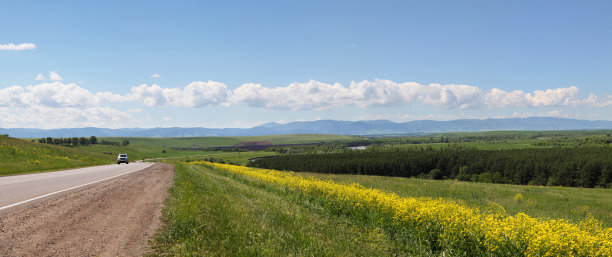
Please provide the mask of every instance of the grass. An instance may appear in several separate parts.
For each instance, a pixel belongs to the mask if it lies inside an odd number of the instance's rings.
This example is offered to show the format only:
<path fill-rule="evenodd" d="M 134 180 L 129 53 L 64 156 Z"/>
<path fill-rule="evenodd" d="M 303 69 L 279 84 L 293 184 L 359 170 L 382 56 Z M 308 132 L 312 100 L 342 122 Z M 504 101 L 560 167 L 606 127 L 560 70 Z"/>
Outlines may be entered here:
<path fill-rule="evenodd" d="M 404 198 L 354 185 L 301 178 L 286 172 L 260 170 L 237 166 L 206 163 L 195 165 L 180 163 L 176 166 L 175 184 L 163 212 L 164 226 L 157 232 L 153 245 L 155 251 L 153 255 L 190 256 L 435 256 L 513 256 L 528 254 L 557 256 L 570 254 L 606 256 L 611 253 L 610 229 L 603 228 L 595 221 L 589 220 L 585 223 L 570 223 L 560 220 L 534 219 L 522 214 L 514 215 L 500 212 L 500 208 L 480 211 L 478 207 L 463 207 L 452 200 L 436 200 L 429 198 Z M 515 195 L 511 198 L 517 202 L 526 200 Z"/>
<path fill-rule="evenodd" d="M 174 150 L 173 147 L 199 147 L 203 148 L 217 146 L 232 146 L 239 143 L 248 142 L 265 141 L 271 144 L 297 144 L 310 143 L 352 141 L 360 139 L 354 136 L 330 135 L 306 134 L 304 135 L 285 135 L 242 137 L 191 137 L 169 138 L 147 138 L 129 137 L 121 138 L 117 137 L 109 138 L 99 138 L 98 141 L 108 140 L 109 141 L 121 142 L 124 140 L 129 140 L 130 144 L 126 146 L 115 146 L 98 144 L 78 147 L 84 150 L 99 153 L 105 153 L 116 156 L 119 153 L 127 153 L 131 160 L 157 158 L 181 158 L 189 156 L 229 156 L 228 158 L 239 160 L 241 164 L 246 160 L 240 156 L 236 157 L 231 154 L 221 154 L 217 151 L 196 151 Z M 265 152 L 262 154 L 245 154 L 250 158 L 271 155 Z"/>
<path fill-rule="evenodd" d="M 216 152 L 198 155 L 192 155 L 184 157 L 179 158 L 178 160 L 184 160 L 182 161 L 191 160 L 203 160 L 207 158 L 211 158 L 220 159 L 224 160 L 226 162 L 230 162 L 239 165 L 243 165 L 243 166 L 247 164 L 249 159 L 253 158 L 278 155 L 279 154 L 274 152 L 258 151 L 254 151 L 252 152 Z"/>
<path fill-rule="evenodd" d="M 229 137 L 231 138 L 243 141 L 244 142 L 261 141 L 265 141 L 271 144 L 296 144 L 319 143 L 324 142 L 328 143 L 335 142 L 351 142 L 355 141 L 364 140 L 360 137 L 356 136 L 317 134 L 290 134 L 288 135 L 280 135 L 258 136 L 236 137 Z"/>
<path fill-rule="evenodd" d="M 38 172 L 81 167 L 105 164 L 111 164 L 116 160 L 116 156 L 110 157 L 106 155 L 84 151 L 78 148 L 65 147 L 42 144 L 6 136 L 0 136 L 0 164 L 2 167 L 0 170 L 0 176 Z"/>
<path fill-rule="evenodd" d="M 597 219 L 605 223 L 608 227 L 612 226 L 612 189 L 588 188 L 550 187 L 479 183 L 447 180 L 431 180 L 410 178 L 337 174 L 303 173 L 298 173 L 304 176 L 346 183 L 355 183 L 404 196 L 419 197 L 423 196 L 436 198 L 441 197 L 459 200 L 469 205 L 486 208 L 494 203 L 501 205 L 512 215 L 522 212 L 534 217 L 565 219 L 576 221 L 582 220 L 590 214 Z"/>
<path fill-rule="evenodd" d="M 430 146 L 434 148 L 447 147 L 445 146 L 456 144 L 467 147 L 473 147 L 478 149 L 487 150 L 514 149 L 537 148 L 563 147 L 598 146 L 610 146 L 611 134 L 612 130 L 580 130 L 578 131 L 499 131 L 477 132 L 455 132 L 426 135 L 419 135 L 407 137 L 397 136 L 398 137 L 375 138 L 375 141 L 382 142 L 389 144 L 397 144 L 404 140 L 410 141 L 417 140 L 422 142 L 418 144 L 407 144 L 403 143 L 401 147 L 417 147 Z M 434 140 L 448 139 L 450 143 L 441 143 Z"/>
<path fill-rule="evenodd" d="M 347 217 L 332 215 L 315 205 L 306 204 L 298 198 L 282 193 L 278 188 L 258 186 L 246 180 L 236 178 L 223 171 L 202 166 L 177 164 L 174 186 L 171 190 L 171 199 L 167 201 L 163 214 L 165 225 L 158 233 L 154 242 L 155 255 L 188 256 L 386 256 L 393 242 L 377 227 L 360 224 Z"/>

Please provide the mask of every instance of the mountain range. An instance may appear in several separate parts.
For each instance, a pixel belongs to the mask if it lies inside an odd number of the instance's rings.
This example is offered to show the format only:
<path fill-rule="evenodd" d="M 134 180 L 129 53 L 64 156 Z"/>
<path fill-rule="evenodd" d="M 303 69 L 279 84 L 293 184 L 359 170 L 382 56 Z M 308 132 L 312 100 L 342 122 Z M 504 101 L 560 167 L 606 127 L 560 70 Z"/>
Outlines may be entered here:
<path fill-rule="evenodd" d="M 250 128 L 208 128 L 194 127 L 190 128 L 180 127 L 152 128 L 126 128 L 116 129 L 89 127 L 83 128 L 40 129 L 30 128 L 0 128 L 0 134 L 7 134 L 12 137 L 25 138 L 60 137 L 86 137 L 90 136 L 105 137 L 190 137 L 213 136 L 249 136 L 295 134 L 328 134 L 351 135 L 387 135 L 456 132 L 514 130 L 582 130 L 612 129 L 612 121 L 594 121 L 562 118 L 542 117 L 534 117 L 530 118 L 488 119 L 464 119 L 445 121 L 422 120 L 399 123 L 386 120 L 351 121 L 324 120 L 292 122 L 283 124 L 273 122 Z"/>

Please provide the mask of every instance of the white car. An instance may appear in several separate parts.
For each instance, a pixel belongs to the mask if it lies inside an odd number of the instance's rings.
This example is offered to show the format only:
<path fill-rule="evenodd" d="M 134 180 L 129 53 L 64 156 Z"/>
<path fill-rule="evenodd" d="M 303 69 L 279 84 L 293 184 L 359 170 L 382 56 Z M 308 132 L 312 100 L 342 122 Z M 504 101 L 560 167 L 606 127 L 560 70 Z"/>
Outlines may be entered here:
<path fill-rule="evenodd" d="M 117 160 L 117 164 L 119 164 L 124 163 L 129 164 L 129 160 L 127 154 L 123 153 L 122 153 L 118 155 Z"/>

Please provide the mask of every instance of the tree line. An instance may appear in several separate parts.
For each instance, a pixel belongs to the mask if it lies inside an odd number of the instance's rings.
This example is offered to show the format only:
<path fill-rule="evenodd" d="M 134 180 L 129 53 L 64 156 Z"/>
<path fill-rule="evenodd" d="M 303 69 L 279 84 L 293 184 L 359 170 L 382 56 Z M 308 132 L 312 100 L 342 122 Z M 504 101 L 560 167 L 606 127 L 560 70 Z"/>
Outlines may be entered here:
<path fill-rule="evenodd" d="M 120 146 L 125 146 L 129 145 L 129 140 L 123 140 L 122 142 L 103 140 L 99 141 L 94 135 L 90 137 L 77 137 L 57 138 L 47 137 L 38 139 L 39 144 L 40 143 L 54 145 L 66 146 L 70 147 L 75 146 L 83 146 L 95 144 L 109 145 Z"/>
<path fill-rule="evenodd" d="M 493 183 L 498 183 L 580 187 L 610 187 L 612 183 L 612 147 L 541 148 L 506 150 L 482 150 L 452 146 L 439 149 L 434 149 L 430 147 L 396 149 L 385 151 L 347 151 L 338 153 L 283 155 L 273 158 L 258 159 L 248 164 L 249 166 L 282 170 L 302 171 L 324 173 L 359 174 L 389 176 L 414 177 L 422 177 L 436 179 L 456 179 L 466 181 Z"/>

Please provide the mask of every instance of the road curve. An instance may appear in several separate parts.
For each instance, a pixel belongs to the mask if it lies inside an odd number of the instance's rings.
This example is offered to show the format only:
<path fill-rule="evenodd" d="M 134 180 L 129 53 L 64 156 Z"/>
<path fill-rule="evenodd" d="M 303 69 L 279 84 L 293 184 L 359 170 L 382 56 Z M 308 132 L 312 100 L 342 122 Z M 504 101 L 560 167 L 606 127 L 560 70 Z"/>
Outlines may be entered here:
<path fill-rule="evenodd" d="M 151 163 L 132 163 L 130 164 L 97 166 L 61 171 L 22 175 L 4 177 L 0 177 L 0 211 L 35 200 L 41 199 L 48 196 L 113 178 L 144 169 L 152 165 Z"/>

